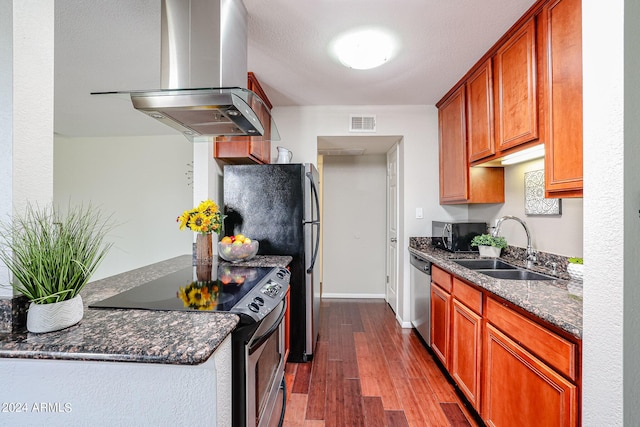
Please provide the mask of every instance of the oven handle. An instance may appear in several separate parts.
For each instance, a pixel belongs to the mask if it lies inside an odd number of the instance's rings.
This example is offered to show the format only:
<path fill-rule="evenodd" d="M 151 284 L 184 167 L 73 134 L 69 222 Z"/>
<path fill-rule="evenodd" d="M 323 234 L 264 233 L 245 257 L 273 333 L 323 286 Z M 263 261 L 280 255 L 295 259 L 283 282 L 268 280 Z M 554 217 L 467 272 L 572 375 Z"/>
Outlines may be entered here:
<path fill-rule="evenodd" d="M 269 339 L 272 334 L 277 331 L 285 315 L 287 308 L 287 304 L 286 299 L 283 299 L 283 307 L 281 312 L 278 318 L 272 325 L 264 334 L 257 338 L 252 341 L 248 349 L 248 354 L 250 355 L 254 353 L 265 341 Z"/>

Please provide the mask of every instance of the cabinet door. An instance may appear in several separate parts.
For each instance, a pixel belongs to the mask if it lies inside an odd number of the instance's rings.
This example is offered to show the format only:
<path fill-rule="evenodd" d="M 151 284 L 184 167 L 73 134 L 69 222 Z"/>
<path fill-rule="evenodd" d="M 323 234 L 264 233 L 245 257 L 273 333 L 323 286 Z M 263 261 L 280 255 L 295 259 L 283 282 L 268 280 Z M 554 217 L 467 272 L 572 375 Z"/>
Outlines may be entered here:
<path fill-rule="evenodd" d="M 469 163 L 495 154 L 494 127 L 494 120 L 493 83 L 492 62 L 490 57 L 469 79 L 466 84 L 467 118 L 467 132 L 469 156 Z"/>
<path fill-rule="evenodd" d="M 495 69 L 495 124 L 498 150 L 501 151 L 534 140 L 538 138 L 538 115 L 537 92 L 535 39 L 535 22 L 533 18 L 501 46 L 496 53 L 494 61 Z"/>
<path fill-rule="evenodd" d="M 451 295 L 432 283 L 431 288 L 431 348 L 446 368 L 449 369 L 450 324 Z"/>
<path fill-rule="evenodd" d="M 468 166 L 466 142 L 465 91 L 465 87 L 461 86 L 455 93 L 451 95 L 439 109 L 439 117 L 440 189 L 440 203 L 455 202 L 465 202 L 468 198 Z"/>
<path fill-rule="evenodd" d="M 576 426 L 578 422 L 576 387 L 487 322 L 485 338 L 484 371 L 482 387 L 482 417 L 489 426 L 506 427 L 516 426 L 523 427 L 533 427 Z"/>
<path fill-rule="evenodd" d="M 546 61 L 543 78 L 545 91 L 546 117 L 545 158 L 545 186 L 547 197 L 582 197 L 583 179 L 583 149 L 582 68 L 581 0 L 556 0 L 544 7 L 541 17 L 544 44 L 547 51 L 541 61 Z"/>
<path fill-rule="evenodd" d="M 481 317 L 459 301 L 454 296 L 453 301 L 451 336 L 451 367 L 450 372 L 460 389 L 475 408 L 480 409 L 480 378 L 481 356 Z"/>

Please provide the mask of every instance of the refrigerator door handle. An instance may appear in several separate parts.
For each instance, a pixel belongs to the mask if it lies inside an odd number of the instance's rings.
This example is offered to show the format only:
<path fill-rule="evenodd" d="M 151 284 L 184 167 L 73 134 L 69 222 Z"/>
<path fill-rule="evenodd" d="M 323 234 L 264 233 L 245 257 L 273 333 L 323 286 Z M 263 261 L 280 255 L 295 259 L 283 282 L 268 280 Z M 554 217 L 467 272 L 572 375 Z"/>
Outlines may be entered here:
<path fill-rule="evenodd" d="M 311 172 L 306 172 L 306 175 L 309 180 L 311 189 L 314 197 L 315 201 L 316 216 L 317 220 L 312 219 L 311 224 L 318 227 L 318 235 L 319 233 L 320 219 L 319 198 L 317 189 Z M 319 250 L 319 236 L 320 235 L 316 236 L 315 246 L 311 261 L 309 266 L 306 270 L 307 274 L 311 274 L 313 270 Z"/>
<path fill-rule="evenodd" d="M 316 219 L 312 218 L 310 222 L 314 223 L 315 221 L 319 222 L 320 218 L 319 199 L 318 192 L 317 188 L 313 179 L 313 176 L 311 172 L 306 172 L 306 175 L 310 182 L 311 189 L 315 200 L 316 215 L 315 218 Z"/>
<path fill-rule="evenodd" d="M 319 250 L 319 242 L 320 240 L 318 236 L 317 236 L 315 240 L 315 246 L 311 261 L 309 266 L 306 271 L 309 275 L 310 274 L 314 271 L 313 270 Z M 319 226 L 320 224 L 318 220 L 317 222 L 314 222 L 310 224 L 313 226 L 317 226 L 319 231 Z"/>

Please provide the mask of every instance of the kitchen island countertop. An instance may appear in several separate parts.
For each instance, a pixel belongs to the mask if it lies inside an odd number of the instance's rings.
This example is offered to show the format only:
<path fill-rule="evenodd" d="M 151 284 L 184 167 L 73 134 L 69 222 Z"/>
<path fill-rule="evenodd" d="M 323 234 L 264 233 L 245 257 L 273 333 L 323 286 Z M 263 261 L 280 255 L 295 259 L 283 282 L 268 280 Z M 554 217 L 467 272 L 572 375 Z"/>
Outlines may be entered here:
<path fill-rule="evenodd" d="M 478 286 L 578 338 L 582 339 L 582 283 L 559 279 L 555 280 L 508 280 L 496 279 L 461 266 L 451 260 L 457 258 L 477 258 L 477 253 L 473 255 L 448 252 L 428 245 L 421 245 L 415 244 L 418 239 L 412 238 L 409 252 L 421 258 L 431 262 L 445 270 L 465 280 Z M 506 261 L 516 264 L 513 260 L 506 259 Z"/>
<path fill-rule="evenodd" d="M 89 309 L 88 305 L 192 265 L 190 255 L 184 255 L 90 283 L 81 292 L 85 308 L 83 319 L 76 325 L 60 331 L 43 334 L 35 334 L 24 332 L 0 334 L 0 357 L 11 358 L 135 362 L 187 365 L 200 364 L 207 360 L 237 325 L 239 318 L 236 314 L 177 311 L 157 311 L 126 309 Z M 257 256 L 253 260 L 234 265 L 249 267 L 285 267 L 292 261 L 290 256 Z"/>

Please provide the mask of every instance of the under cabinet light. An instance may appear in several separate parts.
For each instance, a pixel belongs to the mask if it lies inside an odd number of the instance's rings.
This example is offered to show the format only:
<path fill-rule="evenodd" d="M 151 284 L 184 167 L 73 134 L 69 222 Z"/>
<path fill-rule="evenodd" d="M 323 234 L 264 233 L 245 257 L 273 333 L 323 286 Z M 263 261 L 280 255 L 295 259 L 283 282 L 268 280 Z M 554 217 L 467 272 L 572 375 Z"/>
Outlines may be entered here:
<path fill-rule="evenodd" d="M 501 162 L 502 165 L 510 165 L 519 163 L 538 158 L 544 157 L 545 153 L 544 145 L 539 145 L 533 147 L 522 150 L 504 157 Z"/>

